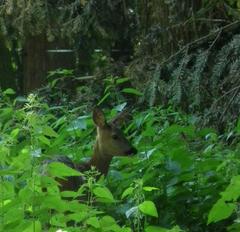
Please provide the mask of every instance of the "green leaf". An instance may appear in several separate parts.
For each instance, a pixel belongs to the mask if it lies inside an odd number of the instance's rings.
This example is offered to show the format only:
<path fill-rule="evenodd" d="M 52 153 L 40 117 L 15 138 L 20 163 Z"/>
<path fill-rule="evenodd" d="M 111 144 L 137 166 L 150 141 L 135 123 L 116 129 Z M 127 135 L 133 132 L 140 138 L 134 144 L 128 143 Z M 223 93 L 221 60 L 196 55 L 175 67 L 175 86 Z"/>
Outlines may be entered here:
<path fill-rule="evenodd" d="M 127 102 L 123 102 L 125 103 L 120 104 L 113 108 L 115 109 L 115 110 L 120 112 L 123 111 L 124 107 L 125 108 L 127 104 Z"/>
<path fill-rule="evenodd" d="M 116 84 L 121 84 L 129 81 L 130 79 L 126 77 L 127 78 L 121 78 L 117 79 Z"/>
<path fill-rule="evenodd" d="M 54 226 L 61 227 L 66 227 L 66 221 L 67 219 L 63 213 L 60 213 L 53 215 L 50 220 L 50 224 Z"/>
<path fill-rule="evenodd" d="M 131 228 L 127 227 L 123 227 L 125 228 L 119 228 L 116 230 L 114 231 L 119 232 L 132 232 Z"/>
<path fill-rule="evenodd" d="M 10 132 L 12 133 L 10 134 L 12 138 L 16 138 L 18 136 L 20 129 L 18 128 L 16 128 Z"/>
<path fill-rule="evenodd" d="M 183 231 L 178 227 L 180 226 L 176 226 L 171 229 L 168 229 L 156 226 L 147 226 L 147 229 L 146 227 L 145 232 L 179 232 Z"/>
<path fill-rule="evenodd" d="M 161 227 L 155 226 L 147 226 L 147 229 L 146 227 L 145 232 L 167 232 L 170 230 Z"/>
<path fill-rule="evenodd" d="M 159 188 L 147 186 L 146 186 L 142 188 L 144 189 L 142 190 L 150 192 L 154 190 L 159 190 Z"/>
<path fill-rule="evenodd" d="M 47 126 L 46 125 L 43 129 L 43 134 L 50 137 L 57 137 L 58 135 L 51 127 Z"/>
<path fill-rule="evenodd" d="M 49 139 L 42 135 L 37 138 L 43 143 L 49 146 L 51 145 L 49 144 L 51 144 Z"/>
<path fill-rule="evenodd" d="M 236 176 L 234 176 L 231 181 L 231 182 L 224 192 L 220 193 L 222 197 L 215 203 L 210 212 L 208 216 L 208 224 L 210 224 L 212 222 L 217 222 L 221 220 L 225 219 L 231 216 L 233 212 L 236 208 L 236 204 L 235 201 L 239 198 L 240 194 L 239 190 L 240 188 L 240 175 Z M 233 201 L 235 203 L 230 203 L 229 201 Z"/>
<path fill-rule="evenodd" d="M 240 118 L 239 118 L 237 123 L 236 130 L 239 135 L 240 133 Z"/>
<path fill-rule="evenodd" d="M 212 132 L 212 133 L 207 134 L 205 137 L 206 139 L 212 142 L 217 142 L 218 140 L 218 135 L 217 134 Z"/>
<path fill-rule="evenodd" d="M 98 217 L 89 217 L 91 218 L 87 219 L 86 223 L 89 225 L 91 225 L 93 227 L 97 229 L 100 228 L 100 224 L 97 218 Z"/>
<path fill-rule="evenodd" d="M 76 176 L 81 176 L 81 173 L 77 171 L 76 170 L 69 167 L 63 163 L 59 162 L 53 162 L 49 164 L 47 168 L 48 169 L 48 173 L 53 176 L 57 177 L 61 177 Z"/>
<path fill-rule="evenodd" d="M 193 159 L 190 153 L 183 147 L 178 147 L 174 148 L 171 152 L 171 157 L 173 161 L 178 163 L 181 167 L 183 169 L 187 169 L 189 168 L 194 164 Z"/>
<path fill-rule="evenodd" d="M 240 196 L 240 175 L 236 176 L 234 176 L 231 180 L 231 182 L 224 192 L 221 193 L 222 197 L 223 200 L 228 201 L 236 201 Z"/>
<path fill-rule="evenodd" d="M 27 170 L 32 167 L 31 160 L 30 151 L 27 149 L 23 149 L 19 152 L 21 153 L 16 157 L 14 157 L 11 164 L 11 168 L 14 168 L 16 170 Z"/>
<path fill-rule="evenodd" d="M 65 215 L 66 218 L 67 216 L 67 221 L 74 221 L 78 223 L 81 222 L 86 219 L 89 215 L 88 211 L 78 211 L 77 213 L 73 213 Z"/>
<path fill-rule="evenodd" d="M 59 185 L 59 183 L 52 177 L 45 175 L 41 175 L 40 179 L 41 181 L 41 186 L 42 188 L 55 187 Z M 46 170 L 42 171 L 45 172 L 45 171 Z"/>
<path fill-rule="evenodd" d="M 232 215 L 233 211 L 236 209 L 236 205 L 232 203 L 226 203 L 223 199 L 219 199 L 214 205 L 210 211 L 209 215 L 208 216 L 208 224 L 212 223 L 213 222 L 217 222 L 221 220 L 225 219 Z"/>
<path fill-rule="evenodd" d="M 142 96 L 143 94 L 139 91 L 133 88 L 125 88 L 121 91 L 124 93 L 133 94 L 133 95 Z"/>
<path fill-rule="evenodd" d="M 32 200 L 33 193 L 29 187 L 27 186 L 26 186 L 19 191 L 19 196 L 23 203 L 24 202 L 28 202 L 31 198 Z"/>
<path fill-rule="evenodd" d="M 78 193 L 73 191 L 62 191 L 61 194 L 62 197 L 65 198 L 74 198 L 78 197 Z"/>
<path fill-rule="evenodd" d="M 30 225 L 24 230 L 22 231 L 25 232 L 34 232 L 32 231 L 37 232 L 41 232 L 42 230 L 41 222 L 39 221 L 34 221 L 28 224 Z"/>
<path fill-rule="evenodd" d="M 68 210 L 69 210 L 69 205 L 66 201 L 62 200 L 59 196 L 55 195 L 48 195 L 43 198 L 41 203 L 41 207 L 48 209 L 53 209 L 57 211 L 58 212 L 64 212 Z"/>
<path fill-rule="evenodd" d="M 90 117 L 88 116 L 81 116 L 76 119 L 77 120 L 72 121 L 68 129 L 68 131 L 76 131 L 85 130 L 87 127 L 87 119 Z"/>
<path fill-rule="evenodd" d="M 151 201 L 145 201 L 138 206 L 138 207 L 141 212 L 147 215 L 155 217 L 158 217 L 158 213 L 154 203 Z"/>
<path fill-rule="evenodd" d="M 8 120 L 11 119 L 14 114 L 14 112 L 12 108 L 11 107 L 8 107 L 4 108 L 0 110 L 0 114 L 1 122 L 4 120 Z"/>
<path fill-rule="evenodd" d="M 14 95 L 16 93 L 13 89 L 9 88 L 7 89 L 3 92 L 5 95 Z"/>
<path fill-rule="evenodd" d="M 98 106 L 102 104 L 102 103 L 112 94 L 109 93 L 105 94 L 105 95 L 97 104 Z"/>
<path fill-rule="evenodd" d="M 112 194 L 109 190 L 108 188 L 104 187 L 97 187 L 93 189 L 93 193 L 98 197 L 106 199 L 112 202 L 114 201 L 114 198 Z"/>
<path fill-rule="evenodd" d="M 8 224 L 16 222 L 20 220 L 20 221 L 24 220 L 24 212 L 22 208 L 13 207 L 7 211 L 4 215 L 4 223 Z"/>
<path fill-rule="evenodd" d="M 3 170 L 5 169 L 1 170 L 0 171 L 0 176 L 11 175 L 15 175 L 16 173 L 16 175 L 21 173 L 21 171 L 20 170 L 10 169 Z"/>
<path fill-rule="evenodd" d="M 126 197 L 127 196 L 132 194 L 134 189 L 133 187 L 130 187 L 126 189 L 125 190 L 122 195 L 121 198 L 122 199 Z"/>
<path fill-rule="evenodd" d="M 110 216 L 105 216 L 99 220 L 102 230 L 103 231 L 117 231 L 115 230 L 120 228 L 119 227 L 116 223 L 115 219 Z"/>

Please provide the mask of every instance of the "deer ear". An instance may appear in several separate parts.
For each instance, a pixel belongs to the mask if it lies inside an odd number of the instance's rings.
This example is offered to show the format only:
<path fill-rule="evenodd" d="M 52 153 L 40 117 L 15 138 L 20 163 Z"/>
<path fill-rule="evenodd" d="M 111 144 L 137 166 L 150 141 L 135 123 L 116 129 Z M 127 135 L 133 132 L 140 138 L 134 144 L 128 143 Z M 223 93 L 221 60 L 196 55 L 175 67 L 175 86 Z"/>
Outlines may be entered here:
<path fill-rule="evenodd" d="M 104 127 L 106 124 L 106 120 L 104 115 L 101 109 L 100 109 L 96 107 L 95 109 L 94 107 L 93 114 L 93 120 L 96 126 L 100 127 Z"/>
<path fill-rule="evenodd" d="M 127 120 L 126 119 L 129 117 L 129 111 L 127 110 L 125 110 L 121 112 L 112 119 L 109 123 L 114 126 L 116 127 L 120 127 L 123 122 Z"/>

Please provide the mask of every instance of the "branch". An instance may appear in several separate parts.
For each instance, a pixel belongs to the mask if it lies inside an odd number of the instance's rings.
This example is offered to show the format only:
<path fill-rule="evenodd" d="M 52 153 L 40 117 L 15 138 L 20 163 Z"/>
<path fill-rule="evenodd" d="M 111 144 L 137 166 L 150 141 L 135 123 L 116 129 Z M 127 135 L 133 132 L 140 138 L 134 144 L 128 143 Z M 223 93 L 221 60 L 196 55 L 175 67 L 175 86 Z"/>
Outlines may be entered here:
<path fill-rule="evenodd" d="M 216 34 L 218 34 L 222 32 L 230 31 L 234 29 L 238 26 L 239 26 L 240 22 L 239 20 L 238 20 L 234 22 L 226 25 L 214 31 L 215 32 L 210 32 L 210 33 L 194 41 L 187 44 L 182 48 L 162 62 L 161 65 L 163 65 L 183 52 L 186 48 L 193 49 L 195 47 L 199 46 L 199 44 L 205 43 L 207 41 L 212 38 L 216 38 Z"/>
<path fill-rule="evenodd" d="M 95 76 L 83 76 L 79 77 L 75 77 L 74 79 L 79 80 L 89 80 L 94 79 L 97 77 Z"/>

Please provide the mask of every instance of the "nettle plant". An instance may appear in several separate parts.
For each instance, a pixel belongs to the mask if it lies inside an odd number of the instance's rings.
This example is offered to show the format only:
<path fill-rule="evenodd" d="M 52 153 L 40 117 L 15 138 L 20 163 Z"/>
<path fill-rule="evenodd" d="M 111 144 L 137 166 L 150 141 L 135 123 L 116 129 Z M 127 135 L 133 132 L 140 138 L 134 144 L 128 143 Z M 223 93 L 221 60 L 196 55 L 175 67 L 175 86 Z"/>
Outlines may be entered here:
<path fill-rule="evenodd" d="M 19 98 L 12 102 L 7 95 L 12 94 L 9 90 L 5 92 L 4 99 L 1 103 L 1 107 L 0 114 L 2 119 L 0 152 L 1 156 L 1 171 L 0 169 L 1 183 L 0 199 L 1 205 L 0 215 L 1 221 L 0 228 L 4 231 L 55 231 L 61 228 L 70 231 L 79 231 L 79 229 L 87 231 L 131 231 L 130 227 L 124 226 L 120 227 L 117 221 L 105 211 L 106 204 L 110 207 L 118 202 L 107 187 L 103 178 L 96 182 L 97 171 L 92 169 L 85 173 L 81 173 L 61 163 L 52 163 L 49 167 L 48 171 L 51 175 L 43 175 L 43 160 L 51 158 L 55 154 L 62 152 L 69 155 L 73 159 L 83 158 L 80 153 L 89 149 L 92 144 L 88 142 L 93 126 L 89 116 L 83 116 L 71 121 L 74 117 L 73 114 L 67 112 L 58 118 L 53 114 L 54 109 L 43 103 L 34 95 L 29 95 L 27 99 Z M 70 176 L 79 176 L 82 175 L 86 181 L 81 185 L 77 191 L 59 191 L 59 185 L 55 178 L 66 178 Z M 83 144 L 83 145 L 78 144 L 80 139 Z"/>
<path fill-rule="evenodd" d="M 22 108 L 17 109 L 17 103 L 9 104 L 7 106 L 2 102 L 2 107 L 0 113 L 2 119 L 0 152 L 1 156 L 1 168 L 0 172 L 1 180 L 0 200 L 1 204 L 0 215 L 0 227 L 2 231 L 55 231 L 60 228 L 68 228 L 68 231 L 79 231 L 79 229 L 87 231 L 131 231 L 126 227 L 121 228 L 115 219 L 102 211 L 97 205 L 100 201 L 110 205 L 116 202 L 113 196 L 104 183 L 103 178 L 97 182 L 95 176 L 98 175 L 96 170 L 90 170 L 85 173 L 81 173 L 61 163 L 55 163 L 51 165 L 49 171 L 51 176 L 42 175 L 42 161 L 47 158 L 60 151 L 79 158 L 80 154 L 74 154 L 73 151 L 78 152 L 79 140 L 83 139 L 83 144 L 87 144 L 87 139 L 90 131 L 82 130 L 78 128 L 88 126 L 90 130 L 93 126 L 88 117 L 78 119 L 69 122 L 65 115 L 57 119 L 51 112 L 53 109 L 39 101 L 36 96 L 30 95 L 25 101 Z M 65 178 L 69 176 L 78 176 L 83 174 L 86 181 L 76 192 L 70 191 L 60 192 L 58 183 L 55 178 Z M 86 149 L 85 145 L 80 151 Z"/>
<path fill-rule="evenodd" d="M 126 130 L 133 130 L 134 141 L 140 152 L 140 157 L 133 159 L 131 167 L 127 167 L 128 160 L 124 158 L 114 164 L 113 170 L 108 177 L 110 189 L 112 189 L 114 196 L 122 197 L 125 201 L 116 210 L 119 214 L 124 210 L 129 219 L 128 223 L 134 227 L 134 231 L 139 231 L 139 227 L 149 231 L 160 231 L 164 228 L 171 228 L 174 223 L 180 226 L 172 229 L 180 231 L 180 227 L 185 231 L 224 231 L 228 227 L 230 232 L 238 226 L 238 213 L 239 183 L 238 179 L 240 163 L 238 158 L 239 146 L 231 146 L 227 145 L 227 141 L 237 136 L 239 132 L 238 125 L 236 130 L 224 135 L 219 136 L 215 130 L 210 128 L 203 128 L 201 129 L 197 127 L 197 120 L 191 116 L 187 117 L 175 112 L 171 108 L 167 109 L 157 108 L 135 114 L 133 121 Z M 142 211 L 143 207 L 138 207 L 145 201 L 144 205 L 149 205 L 145 208 L 150 211 Z M 134 184 L 131 182 L 134 180 L 139 180 Z M 121 189 L 126 189 L 123 195 Z M 220 207 L 225 207 L 223 212 Z M 125 172 L 117 171 L 125 169 Z M 158 218 L 155 213 L 157 211 Z"/>
<path fill-rule="evenodd" d="M 0 103 L 0 182 L 0 231 L 55 231 L 59 230 L 74 231 L 138 231 L 154 232 L 159 231 L 227 231 L 237 231 L 239 215 L 238 205 L 239 193 L 239 147 L 236 141 L 231 146 L 225 143 L 239 136 L 239 123 L 235 130 L 223 136 L 219 136 L 215 130 L 207 128 L 200 129 L 196 126 L 197 122 L 196 118 L 178 113 L 171 107 L 164 109 L 160 107 L 152 108 L 144 112 L 133 112 L 133 119 L 124 131 L 133 141 L 139 152 L 138 156 L 130 157 L 114 157 L 107 178 L 96 179 L 98 173 L 94 168 L 83 173 L 57 162 L 50 165 L 49 175 L 43 175 L 43 160 L 54 158 L 55 154 L 66 155 L 74 161 L 84 160 L 91 154 L 93 142 L 93 123 L 90 115 L 80 115 L 79 108 L 70 110 L 60 106 L 56 107 L 51 107 L 44 103 L 36 95 L 30 95 L 27 99 L 21 98 L 11 99 L 14 92 L 10 89 L 1 94 Z M 75 191 L 60 191 L 59 180 L 70 176 L 82 176 L 86 181 Z M 124 105 L 120 104 L 108 114 L 112 117 Z"/>

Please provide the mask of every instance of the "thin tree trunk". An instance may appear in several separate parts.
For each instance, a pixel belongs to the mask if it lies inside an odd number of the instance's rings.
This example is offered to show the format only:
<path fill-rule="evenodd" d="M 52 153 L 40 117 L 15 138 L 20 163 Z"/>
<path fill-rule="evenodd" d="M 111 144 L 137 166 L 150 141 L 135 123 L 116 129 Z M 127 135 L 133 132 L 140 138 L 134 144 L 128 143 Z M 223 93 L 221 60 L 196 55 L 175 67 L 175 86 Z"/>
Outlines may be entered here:
<path fill-rule="evenodd" d="M 0 34 L 0 86 L 2 89 L 11 88 L 15 89 L 16 91 L 16 82 L 15 75 L 11 62 L 11 55 L 9 50 L 7 49 L 6 44 L 4 39 Z"/>
<path fill-rule="evenodd" d="M 201 8 L 202 4 L 202 0 L 188 0 L 176 1 L 154 0 L 147 1 L 145 0 L 141 0 L 139 3 L 138 9 L 140 16 L 140 22 L 142 30 L 143 37 L 149 34 L 155 36 L 154 39 L 158 39 L 158 41 L 151 41 L 152 47 L 148 47 L 152 54 L 153 55 L 161 54 L 163 60 L 170 55 L 175 53 L 180 47 L 199 37 L 199 33 L 204 35 L 204 30 L 197 31 L 194 19 L 194 14 Z M 150 34 L 150 30 L 152 30 Z"/>
<path fill-rule="evenodd" d="M 47 73 L 46 66 L 47 61 L 46 44 L 46 39 L 45 35 L 39 35 L 37 36 L 31 36 L 26 39 L 25 44 L 23 51 L 23 66 L 24 84 L 23 82 L 24 93 L 26 94 L 38 88 L 40 88 L 43 83 Z"/>

